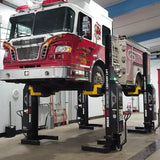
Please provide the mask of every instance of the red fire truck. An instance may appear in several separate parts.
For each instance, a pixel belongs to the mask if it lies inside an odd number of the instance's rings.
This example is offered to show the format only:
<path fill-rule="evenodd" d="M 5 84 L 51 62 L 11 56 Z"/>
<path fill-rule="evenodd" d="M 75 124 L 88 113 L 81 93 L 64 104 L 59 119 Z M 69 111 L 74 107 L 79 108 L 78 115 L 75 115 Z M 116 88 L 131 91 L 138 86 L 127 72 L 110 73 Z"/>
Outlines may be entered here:
<path fill-rule="evenodd" d="M 112 20 L 108 16 L 108 11 L 100 6 L 92 0 L 42 0 L 33 0 L 27 5 L 21 6 L 17 8 L 17 13 L 10 17 L 10 36 L 8 41 L 3 44 L 5 50 L 4 61 L 4 70 L 0 70 L 0 79 L 7 82 L 24 83 L 28 83 L 35 86 L 34 87 L 37 91 L 41 91 L 43 93 L 50 93 L 56 90 L 77 89 L 88 89 L 90 85 L 99 84 L 103 85 L 105 81 L 104 71 L 105 49 L 105 39 L 106 35 L 112 35 Z M 142 87 L 143 63 L 143 53 L 145 52 L 150 53 L 147 49 L 123 37 L 114 37 L 112 40 L 113 66 L 117 77 L 125 90 L 138 86 Z"/>

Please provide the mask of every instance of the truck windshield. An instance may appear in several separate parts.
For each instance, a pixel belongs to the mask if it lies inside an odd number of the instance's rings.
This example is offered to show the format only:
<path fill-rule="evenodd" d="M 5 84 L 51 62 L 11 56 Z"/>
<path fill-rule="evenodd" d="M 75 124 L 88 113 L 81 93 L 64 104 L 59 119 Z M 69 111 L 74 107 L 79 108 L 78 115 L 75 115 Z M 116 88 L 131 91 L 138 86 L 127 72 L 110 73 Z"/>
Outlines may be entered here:
<path fill-rule="evenodd" d="M 10 18 L 11 26 L 10 39 L 15 38 L 23 37 L 26 36 L 30 36 L 32 32 L 33 22 L 34 16 L 36 15 L 32 14 L 29 14 L 20 16 L 14 17 L 12 17 Z"/>
<path fill-rule="evenodd" d="M 33 34 L 36 35 L 47 33 L 51 33 L 63 31 L 67 32 L 71 32 L 73 31 L 74 19 L 75 14 L 73 10 L 70 8 L 66 7 L 62 7 L 60 8 L 49 10 L 39 12 L 36 14 L 35 23 Z"/>
<path fill-rule="evenodd" d="M 32 35 L 30 34 L 37 35 L 48 33 L 52 33 L 64 31 L 65 32 L 73 32 L 74 23 L 75 13 L 71 8 L 66 7 L 62 7 L 60 8 L 53 9 L 42 11 L 40 11 L 35 14 L 34 13 L 20 16 L 12 17 L 10 18 L 11 26 L 10 39 L 29 36 Z"/>

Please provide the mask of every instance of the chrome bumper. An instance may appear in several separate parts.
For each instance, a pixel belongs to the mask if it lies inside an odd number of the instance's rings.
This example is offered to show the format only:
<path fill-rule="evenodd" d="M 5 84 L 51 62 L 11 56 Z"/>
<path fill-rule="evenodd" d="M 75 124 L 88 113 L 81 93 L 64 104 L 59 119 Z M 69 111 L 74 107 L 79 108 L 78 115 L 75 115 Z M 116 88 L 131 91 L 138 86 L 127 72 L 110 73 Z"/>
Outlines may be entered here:
<path fill-rule="evenodd" d="M 7 81 L 23 80 L 42 79 L 56 79 L 60 78 L 69 79 L 75 78 L 73 79 L 83 81 L 88 81 L 88 77 L 85 77 L 85 71 L 76 70 L 77 74 L 78 72 L 77 76 L 73 76 L 71 75 L 72 71 L 73 68 L 69 67 L 43 67 L 39 68 L 34 68 L 16 69 L 12 69 L 0 70 L 0 80 Z M 82 76 L 83 72 L 84 74 L 84 76 Z M 79 75 L 81 74 L 81 76 L 78 76 L 79 73 Z"/>

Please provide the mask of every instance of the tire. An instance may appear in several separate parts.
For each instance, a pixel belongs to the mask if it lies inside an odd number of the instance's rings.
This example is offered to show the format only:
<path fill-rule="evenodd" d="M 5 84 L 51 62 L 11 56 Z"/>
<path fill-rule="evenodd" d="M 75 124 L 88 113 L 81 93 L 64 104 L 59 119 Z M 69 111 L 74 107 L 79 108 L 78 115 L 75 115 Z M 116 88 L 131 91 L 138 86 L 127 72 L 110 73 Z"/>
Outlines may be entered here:
<path fill-rule="evenodd" d="M 136 77 L 135 84 L 136 85 L 129 85 L 131 86 L 123 85 L 122 88 L 125 95 L 126 96 L 131 96 L 131 95 L 132 94 L 128 94 L 128 92 L 135 92 L 136 88 L 141 88 L 142 90 L 143 86 L 143 79 L 140 73 L 138 73 Z M 134 96 L 136 95 L 132 95 L 133 96 Z"/>
<path fill-rule="evenodd" d="M 143 80 L 141 75 L 139 73 L 136 77 L 135 87 L 137 88 L 138 87 L 142 88 L 143 86 Z"/>
<path fill-rule="evenodd" d="M 92 73 L 92 84 L 93 86 L 97 84 L 99 84 L 103 86 L 105 82 L 105 78 L 103 69 L 99 66 L 95 65 L 97 66 L 94 66 Z"/>

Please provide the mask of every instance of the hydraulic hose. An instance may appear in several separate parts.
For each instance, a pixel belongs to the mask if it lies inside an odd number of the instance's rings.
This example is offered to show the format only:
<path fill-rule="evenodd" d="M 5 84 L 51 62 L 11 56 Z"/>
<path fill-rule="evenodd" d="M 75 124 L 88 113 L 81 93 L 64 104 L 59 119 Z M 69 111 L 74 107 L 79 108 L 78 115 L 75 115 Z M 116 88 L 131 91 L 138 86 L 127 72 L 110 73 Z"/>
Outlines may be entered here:
<path fill-rule="evenodd" d="M 121 144 L 120 145 L 120 150 L 122 150 L 122 146 L 127 142 L 127 122 L 131 115 L 131 112 L 125 111 L 124 113 L 125 127 L 125 137 Z"/>

